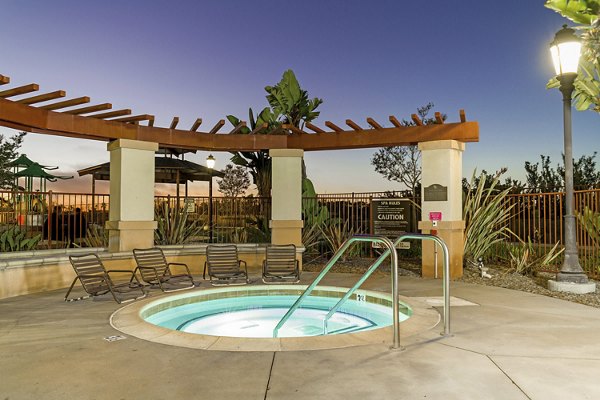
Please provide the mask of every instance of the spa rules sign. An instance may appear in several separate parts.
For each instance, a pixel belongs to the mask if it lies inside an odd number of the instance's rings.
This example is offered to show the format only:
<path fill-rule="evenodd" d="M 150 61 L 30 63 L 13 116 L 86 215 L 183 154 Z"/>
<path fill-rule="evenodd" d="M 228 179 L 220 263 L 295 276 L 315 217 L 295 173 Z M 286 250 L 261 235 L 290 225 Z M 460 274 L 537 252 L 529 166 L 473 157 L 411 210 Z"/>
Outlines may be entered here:
<path fill-rule="evenodd" d="M 372 199 L 372 231 L 374 235 L 386 236 L 391 239 L 395 239 L 404 233 L 410 231 L 411 223 L 411 217 L 412 213 L 410 200 L 406 199 L 391 199 Z"/>

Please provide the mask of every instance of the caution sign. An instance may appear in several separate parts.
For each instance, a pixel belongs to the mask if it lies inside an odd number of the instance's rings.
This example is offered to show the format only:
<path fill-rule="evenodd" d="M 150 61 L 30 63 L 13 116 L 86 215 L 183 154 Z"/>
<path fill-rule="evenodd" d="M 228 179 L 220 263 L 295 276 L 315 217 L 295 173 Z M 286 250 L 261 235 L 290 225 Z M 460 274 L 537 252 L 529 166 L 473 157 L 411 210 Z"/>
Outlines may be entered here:
<path fill-rule="evenodd" d="M 411 226 L 412 212 L 412 202 L 408 199 L 387 198 L 385 199 L 373 199 L 371 203 L 372 221 L 372 231 L 374 235 L 383 236 L 394 239 L 409 231 Z M 410 248 L 410 242 L 403 242 L 398 245 L 398 248 Z M 379 246 L 374 244 L 374 248 Z"/>

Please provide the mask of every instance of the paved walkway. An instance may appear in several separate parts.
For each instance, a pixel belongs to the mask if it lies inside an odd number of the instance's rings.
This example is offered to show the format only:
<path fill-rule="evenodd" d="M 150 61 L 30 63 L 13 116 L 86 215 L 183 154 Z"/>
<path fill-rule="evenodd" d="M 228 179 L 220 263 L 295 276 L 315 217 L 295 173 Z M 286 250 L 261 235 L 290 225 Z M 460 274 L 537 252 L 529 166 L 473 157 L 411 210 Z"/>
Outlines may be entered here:
<path fill-rule="evenodd" d="M 332 350 L 292 352 L 224 352 L 186 349 L 153 343 L 132 337 L 109 343 L 103 338 L 120 333 L 109 326 L 108 318 L 119 306 L 112 301 L 86 301 L 63 303 L 64 290 L 0 300 L 0 399 L 147 399 L 363 399 L 570 399 L 600 399 L 600 310 L 551 298 L 498 288 L 453 283 L 451 294 L 479 305 L 452 307 L 452 338 L 439 338 L 440 327 L 404 341 L 405 351 L 393 351 L 383 344 Z M 402 295 L 424 297 L 441 295 L 440 281 L 401 278 L 400 289 Z M 348 286 L 357 279 L 357 275 L 333 274 L 322 284 Z M 389 291 L 389 276 L 375 275 L 364 286 L 369 289 Z M 302 280 L 309 281 L 315 274 L 305 273 Z"/>

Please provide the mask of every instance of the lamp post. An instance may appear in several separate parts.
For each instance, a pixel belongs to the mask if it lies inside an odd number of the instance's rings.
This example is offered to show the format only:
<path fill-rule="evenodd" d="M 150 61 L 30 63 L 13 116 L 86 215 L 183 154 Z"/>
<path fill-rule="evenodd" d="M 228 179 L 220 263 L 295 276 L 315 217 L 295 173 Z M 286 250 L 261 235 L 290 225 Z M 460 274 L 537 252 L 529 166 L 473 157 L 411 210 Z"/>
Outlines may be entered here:
<path fill-rule="evenodd" d="M 206 164 L 210 171 L 209 190 L 209 206 L 208 210 L 209 226 L 209 243 L 213 242 L 213 203 L 212 176 L 213 169 L 216 161 L 214 157 L 210 154 L 206 160 Z"/>
<path fill-rule="evenodd" d="M 575 79 L 577 75 L 581 46 L 581 41 L 575 34 L 574 30 L 564 25 L 562 29 L 556 33 L 555 38 L 551 45 L 550 49 L 557 78 L 560 83 L 560 90 L 563 96 L 564 128 L 565 197 L 564 234 L 565 248 L 563 265 L 556 278 L 556 282 L 587 284 L 588 278 L 579 263 L 576 235 L 576 222 L 573 207 L 573 157 L 572 152 L 571 105 Z"/>

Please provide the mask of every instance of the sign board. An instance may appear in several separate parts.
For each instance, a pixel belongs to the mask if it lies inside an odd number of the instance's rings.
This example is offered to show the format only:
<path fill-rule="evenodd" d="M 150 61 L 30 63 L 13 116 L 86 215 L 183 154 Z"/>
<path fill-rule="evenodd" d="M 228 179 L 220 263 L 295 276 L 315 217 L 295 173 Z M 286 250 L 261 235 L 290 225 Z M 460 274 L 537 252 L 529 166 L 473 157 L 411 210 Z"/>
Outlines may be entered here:
<path fill-rule="evenodd" d="M 433 184 L 424 188 L 424 201 L 448 201 L 448 190 L 447 186 L 445 186 L 438 184 Z"/>
<path fill-rule="evenodd" d="M 442 212 L 430 212 L 429 215 L 429 220 L 432 221 L 441 221 L 442 219 Z"/>
<path fill-rule="evenodd" d="M 372 221 L 372 231 L 374 235 L 383 236 L 387 237 L 391 239 L 395 239 L 410 230 L 412 219 L 412 209 L 413 205 L 409 199 L 389 198 L 383 199 L 372 199 L 371 203 Z M 404 242 L 399 244 L 397 248 L 402 249 L 410 249 L 410 242 Z M 380 247 L 380 244 L 373 244 L 373 247 Z"/>
<path fill-rule="evenodd" d="M 195 204 L 194 199 L 188 198 L 186 198 L 185 201 L 185 207 L 187 212 L 189 213 L 193 213 L 196 211 L 195 208 Z"/>

